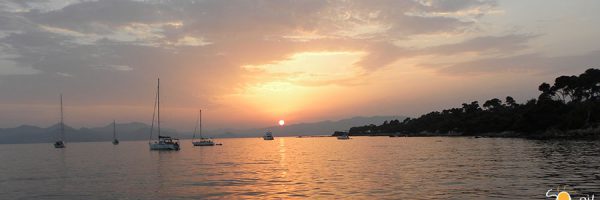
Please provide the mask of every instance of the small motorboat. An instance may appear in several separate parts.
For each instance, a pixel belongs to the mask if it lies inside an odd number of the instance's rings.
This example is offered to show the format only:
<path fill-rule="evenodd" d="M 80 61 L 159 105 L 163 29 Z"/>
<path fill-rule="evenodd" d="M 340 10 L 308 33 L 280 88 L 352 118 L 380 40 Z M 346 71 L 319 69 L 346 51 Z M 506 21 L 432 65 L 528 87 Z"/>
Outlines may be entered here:
<path fill-rule="evenodd" d="M 273 136 L 272 132 L 268 131 L 268 133 L 267 131 L 263 137 L 264 140 L 274 140 L 274 136 Z"/>
<path fill-rule="evenodd" d="M 340 140 L 346 140 L 350 139 L 349 134 L 346 132 L 343 133 L 337 136 L 337 139 Z"/>

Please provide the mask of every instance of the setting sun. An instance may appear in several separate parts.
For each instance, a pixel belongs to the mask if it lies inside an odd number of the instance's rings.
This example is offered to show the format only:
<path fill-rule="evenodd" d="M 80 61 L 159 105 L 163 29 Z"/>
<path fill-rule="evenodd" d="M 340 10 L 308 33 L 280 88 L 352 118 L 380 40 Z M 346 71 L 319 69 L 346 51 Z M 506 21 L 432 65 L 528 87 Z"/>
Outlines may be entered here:
<path fill-rule="evenodd" d="M 280 119 L 278 123 L 281 127 L 282 126 L 286 123 L 285 122 L 282 118 L 281 121 Z"/>

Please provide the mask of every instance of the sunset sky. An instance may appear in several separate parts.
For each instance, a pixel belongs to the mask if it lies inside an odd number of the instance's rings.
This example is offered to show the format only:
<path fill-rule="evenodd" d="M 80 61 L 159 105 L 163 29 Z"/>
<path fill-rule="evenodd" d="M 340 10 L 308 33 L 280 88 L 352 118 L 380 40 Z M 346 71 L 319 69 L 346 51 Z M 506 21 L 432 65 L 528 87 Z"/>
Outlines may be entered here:
<path fill-rule="evenodd" d="M 113 121 L 150 123 L 157 77 L 161 77 L 161 102 L 163 126 L 184 130 L 193 129 L 198 109 L 203 109 L 203 126 L 209 129 L 226 128 L 250 128 L 276 125 L 281 118 L 288 124 L 376 115 L 403 115 L 415 117 L 434 110 L 460 106 L 461 103 L 511 95 L 520 103 L 538 96 L 537 87 L 542 81 L 551 82 L 556 76 L 579 74 L 589 67 L 600 67 L 600 1 L 554 0 L 502 1 L 482 0 L 330 1 L 321 0 L 225 1 L 160 0 L 152 1 L 103 0 L 99 1 L 55 0 L 1 0 L 0 5 L 0 127 L 13 127 L 23 124 L 46 126 L 57 123 L 59 116 L 59 93 L 64 95 L 66 124 L 76 127 L 104 126 Z"/>

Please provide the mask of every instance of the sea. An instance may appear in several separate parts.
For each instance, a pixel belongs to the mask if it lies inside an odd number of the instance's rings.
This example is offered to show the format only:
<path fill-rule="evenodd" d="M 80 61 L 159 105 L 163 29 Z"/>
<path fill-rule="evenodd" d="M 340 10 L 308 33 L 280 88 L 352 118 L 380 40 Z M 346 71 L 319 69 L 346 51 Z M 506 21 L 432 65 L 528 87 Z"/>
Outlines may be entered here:
<path fill-rule="evenodd" d="M 600 141 L 533 140 L 509 138 L 437 137 L 353 137 L 349 140 L 338 140 L 334 137 L 277 137 L 271 141 L 253 138 L 215 139 L 223 146 L 193 147 L 190 140 L 181 140 L 181 151 L 149 151 L 148 141 L 122 141 L 118 146 L 108 142 L 67 143 L 66 149 L 55 149 L 51 143 L 27 144 L 0 144 L 0 199 L 557 199 L 545 195 L 565 191 L 574 199 L 585 197 L 600 199 Z"/>

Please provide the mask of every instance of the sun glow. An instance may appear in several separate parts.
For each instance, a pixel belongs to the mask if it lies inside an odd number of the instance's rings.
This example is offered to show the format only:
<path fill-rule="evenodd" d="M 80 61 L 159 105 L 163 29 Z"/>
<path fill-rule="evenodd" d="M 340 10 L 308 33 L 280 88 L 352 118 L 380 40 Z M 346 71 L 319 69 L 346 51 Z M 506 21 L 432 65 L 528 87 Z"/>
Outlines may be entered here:
<path fill-rule="evenodd" d="M 282 118 L 281 121 L 280 119 L 278 123 L 281 127 L 282 126 L 286 123 L 285 122 Z"/>
<path fill-rule="evenodd" d="M 339 52 L 303 52 L 294 54 L 286 59 L 276 62 L 260 65 L 249 65 L 241 66 L 241 68 L 254 74 L 255 82 L 245 86 L 238 95 L 243 102 L 247 102 L 251 105 L 261 110 L 274 116 L 284 113 L 291 113 L 305 110 L 307 106 L 314 106 L 315 102 L 319 102 L 323 101 L 322 97 L 338 90 L 340 85 L 348 84 L 353 81 L 359 80 L 364 71 L 353 64 L 357 62 L 366 54 L 363 52 L 349 52 L 341 51 Z"/>

